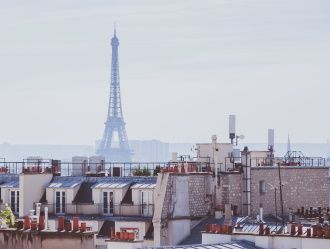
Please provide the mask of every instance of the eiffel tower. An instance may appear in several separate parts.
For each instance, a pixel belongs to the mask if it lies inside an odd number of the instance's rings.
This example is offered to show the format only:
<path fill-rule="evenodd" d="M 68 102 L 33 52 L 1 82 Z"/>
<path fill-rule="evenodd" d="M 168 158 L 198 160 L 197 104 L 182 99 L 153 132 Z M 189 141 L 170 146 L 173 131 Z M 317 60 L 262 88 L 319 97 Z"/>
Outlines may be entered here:
<path fill-rule="evenodd" d="M 114 30 L 114 35 L 111 40 L 112 52 L 111 75 L 110 94 L 108 109 L 107 119 L 105 123 L 105 128 L 102 139 L 100 143 L 96 153 L 105 157 L 106 161 L 113 162 L 130 162 L 132 153 L 129 146 L 123 116 L 121 101 L 120 87 L 119 72 L 118 51 L 119 41 L 116 35 L 116 27 Z M 116 137 L 117 134 L 118 141 L 114 141 Z"/>

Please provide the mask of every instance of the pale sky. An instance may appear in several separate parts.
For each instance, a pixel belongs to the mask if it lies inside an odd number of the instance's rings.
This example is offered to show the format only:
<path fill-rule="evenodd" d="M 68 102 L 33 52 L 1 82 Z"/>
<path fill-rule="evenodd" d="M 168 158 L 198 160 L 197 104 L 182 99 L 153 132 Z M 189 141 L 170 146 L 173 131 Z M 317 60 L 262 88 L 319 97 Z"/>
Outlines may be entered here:
<path fill-rule="evenodd" d="M 237 114 L 238 131 L 246 136 L 245 142 L 265 142 L 267 138 L 267 128 L 275 128 L 277 142 L 285 142 L 289 133 L 293 142 L 325 142 L 330 133 L 330 0 L 191 0 L 187 1 L 169 0 L 92 0 L 88 1 L 76 0 L 9 1 L 0 0 L 0 114 L 0 142 L 35 144 L 92 144 L 102 136 L 106 117 L 109 92 L 111 51 L 110 42 L 113 31 L 113 23 L 117 22 L 117 32 L 120 42 L 119 53 L 123 109 L 129 139 L 158 139 L 170 142 L 208 142 L 212 134 L 217 134 L 220 141 L 228 141 L 228 114 Z"/>

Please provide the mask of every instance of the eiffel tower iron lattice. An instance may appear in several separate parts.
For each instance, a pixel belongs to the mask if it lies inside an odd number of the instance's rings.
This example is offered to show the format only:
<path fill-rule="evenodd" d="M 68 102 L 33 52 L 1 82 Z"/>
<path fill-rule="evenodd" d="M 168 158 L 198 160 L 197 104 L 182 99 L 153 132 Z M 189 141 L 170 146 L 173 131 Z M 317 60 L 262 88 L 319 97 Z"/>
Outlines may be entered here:
<path fill-rule="evenodd" d="M 99 145 L 97 150 L 97 154 L 104 156 L 107 161 L 114 162 L 130 162 L 132 153 L 129 146 L 128 141 L 122 109 L 120 89 L 119 68 L 118 55 L 118 51 L 119 41 L 116 35 L 116 27 L 114 30 L 114 35 L 111 40 L 112 52 L 111 75 L 110 94 L 108 110 L 107 119 L 105 123 L 105 128 L 102 139 Z M 118 141 L 115 141 L 115 136 L 117 133 Z"/>

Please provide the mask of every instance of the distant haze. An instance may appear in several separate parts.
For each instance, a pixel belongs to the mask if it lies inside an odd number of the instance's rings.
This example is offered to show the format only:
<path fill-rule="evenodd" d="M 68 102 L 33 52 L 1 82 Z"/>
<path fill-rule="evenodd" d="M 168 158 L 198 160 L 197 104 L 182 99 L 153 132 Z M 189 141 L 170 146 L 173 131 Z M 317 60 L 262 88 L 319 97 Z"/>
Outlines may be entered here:
<path fill-rule="evenodd" d="M 67 0 L 41 1 L 2 1 L 0 13 L 0 69 L 0 143 L 5 142 L 17 144 L 84 144 L 93 145 L 102 135 L 106 117 L 109 92 L 111 51 L 110 42 L 113 32 L 113 23 L 117 22 L 117 33 L 120 41 L 119 54 L 123 108 L 127 131 L 129 139 L 156 139 L 173 142 L 209 142 L 212 134 L 217 134 L 220 141 L 228 141 L 228 114 L 236 113 L 238 133 L 246 135 L 244 142 L 267 142 L 267 128 L 275 128 L 277 142 L 286 142 L 289 132 L 293 142 L 325 142 L 330 135 L 330 0 L 192 0 L 188 1 L 166 0 L 111 0 L 89 1 Z"/>

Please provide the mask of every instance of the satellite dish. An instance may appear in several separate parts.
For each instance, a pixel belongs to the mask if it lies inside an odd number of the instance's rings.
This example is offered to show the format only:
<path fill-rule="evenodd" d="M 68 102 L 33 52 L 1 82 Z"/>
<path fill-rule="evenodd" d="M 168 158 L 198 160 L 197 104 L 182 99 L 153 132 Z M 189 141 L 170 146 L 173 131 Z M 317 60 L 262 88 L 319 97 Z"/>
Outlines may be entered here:
<path fill-rule="evenodd" d="M 243 134 L 239 136 L 239 139 L 243 140 L 245 137 Z"/>

